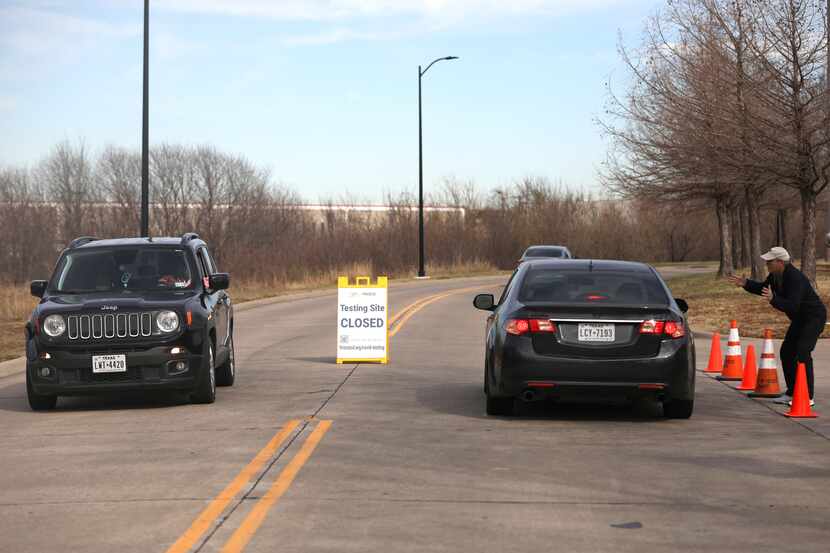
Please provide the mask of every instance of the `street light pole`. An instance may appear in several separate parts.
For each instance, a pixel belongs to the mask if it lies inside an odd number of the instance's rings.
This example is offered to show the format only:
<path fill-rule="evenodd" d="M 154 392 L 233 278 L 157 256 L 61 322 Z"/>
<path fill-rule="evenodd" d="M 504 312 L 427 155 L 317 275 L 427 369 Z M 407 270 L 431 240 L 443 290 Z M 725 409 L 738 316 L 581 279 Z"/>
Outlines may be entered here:
<path fill-rule="evenodd" d="M 454 55 L 433 60 L 426 68 L 422 70 L 420 64 L 418 67 L 418 121 L 419 143 L 419 249 L 419 263 L 418 278 L 426 278 L 425 265 L 424 224 L 423 178 L 423 163 L 422 122 L 422 101 L 421 97 L 422 85 L 422 77 L 428 71 L 431 66 L 440 61 L 446 61 L 460 59 Z"/>
<path fill-rule="evenodd" d="M 140 236 L 149 236 L 149 161 L 148 156 L 149 152 L 148 121 L 148 81 L 149 69 L 148 65 L 149 51 L 149 0 L 144 0 L 144 32 L 143 55 L 143 103 L 142 126 L 142 163 L 141 186 L 141 209 Z"/>
<path fill-rule="evenodd" d="M 418 116 L 419 138 L 419 264 L 418 277 L 423 279 L 426 275 L 425 270 L 424 228 L 423 211 L 423 166 L 422 143 L 422 101 L 421 97 L 422 79 L 423 75 L 420 64 L 418 67 Z"/>

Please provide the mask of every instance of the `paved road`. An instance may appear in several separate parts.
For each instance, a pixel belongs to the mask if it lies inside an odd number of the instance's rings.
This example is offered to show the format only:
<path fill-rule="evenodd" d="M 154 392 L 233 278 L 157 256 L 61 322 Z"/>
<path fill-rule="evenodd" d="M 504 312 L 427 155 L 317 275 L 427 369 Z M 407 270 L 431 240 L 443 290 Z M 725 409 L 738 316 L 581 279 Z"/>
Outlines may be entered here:
<path fill-rule="evenodd" d="M 504 277 L 393 284 L 389 297 L 393 313 L 422 297 L 462 289 L 418 310 L 392 338 L 390 365 L 335 365 L 335 296 L 330 294 L 246 310 L 237 314 L 237 386 L 220 390 L 214 405 L 188 405 L 176 396 L 61 400 L 55 413 L 31 413 L 27 407 L 22 375 L 0 379 L 0 426 L 4 435 L 0 460 L 0 551 L 280 551 L 551 551 L 811 551 L 827 553 L 830 542 L 830 441 L 822 423 L 799 424 L 707 377 L 699 375 L 696 414 L 688 421 L 663 421 L 656 406 L 533 406 L 514 419 L 484 417 L 481 373 L 484 314 L 471 308 L 472 293 L 499 289 Z M 830 419 L 828 373 L 819 368 L 819 412 Z M 703 368 L 709 343 L 698 342 L 698 363 Z M 830 346 L 818 354 L 830 362 Z"/>

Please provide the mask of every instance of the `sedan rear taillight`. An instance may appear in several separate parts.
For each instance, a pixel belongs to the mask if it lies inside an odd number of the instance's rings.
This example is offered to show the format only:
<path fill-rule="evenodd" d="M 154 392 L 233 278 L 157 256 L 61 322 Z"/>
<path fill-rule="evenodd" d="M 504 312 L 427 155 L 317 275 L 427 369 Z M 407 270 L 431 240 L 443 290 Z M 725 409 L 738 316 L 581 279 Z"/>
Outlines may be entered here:
<path fill-rule="evenodd" d="M 685 330 L 682 322 L 668 321 L 665 324 L 665 329 L 664 333 L 669 336 L 673 338 L 679 338 L 685 336 Z"/>
<path fill-rule="evenodd" d="M 505 324 L 505 331 L 509 334 L 520 336 L 529 333 L 554 333 L 556 330 L 556 326 L 552 321 L 545 319 L 509 319 Z"/>
<path fill-rule="evenodd" d="M 685 336 L 685 329 L 682 322 L 674 321 L 663 321 L 649 320 L 641 323 L 640 330 L 640 334 L 665 335 L 674 338 L 680 338 Z"/>

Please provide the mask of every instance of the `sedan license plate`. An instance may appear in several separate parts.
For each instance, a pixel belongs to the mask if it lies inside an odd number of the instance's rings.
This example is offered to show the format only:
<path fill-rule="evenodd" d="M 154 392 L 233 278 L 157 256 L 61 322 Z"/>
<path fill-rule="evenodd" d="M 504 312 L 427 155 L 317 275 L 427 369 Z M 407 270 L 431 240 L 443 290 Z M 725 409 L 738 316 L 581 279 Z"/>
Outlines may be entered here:
<path fill-rule="evenodd" d="M 578 341 L 583 342 L 615 342 L 615 324 L 581 323 L 578 326 Z"/>
<path fill-rule="evenodd" d="M 108 373 L 127 372 L 126 355 L 101 355 L 99 356 L 92 356 L 92 373 Z"/>

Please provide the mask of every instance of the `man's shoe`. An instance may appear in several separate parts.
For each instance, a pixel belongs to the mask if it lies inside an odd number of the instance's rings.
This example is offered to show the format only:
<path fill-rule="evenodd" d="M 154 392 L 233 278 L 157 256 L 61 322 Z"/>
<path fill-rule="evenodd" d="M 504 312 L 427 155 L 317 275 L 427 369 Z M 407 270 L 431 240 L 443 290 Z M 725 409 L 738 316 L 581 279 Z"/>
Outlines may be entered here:
<path fill-rule="evenodd" d="M 815 401 L 812 399 L 810 399 L 810 407 L 814 407 L 815 405 Z M 786 404 L 791 407 L 792 407 L 792 401 L 790 401 Z"/>
<path fill-rule="evenodd" d="M 780 397 L 775 399 L 772 403 L 783 405 L 791 405 L 792 400 L 792 396 L 790 395 L 785 394 Z"/>

